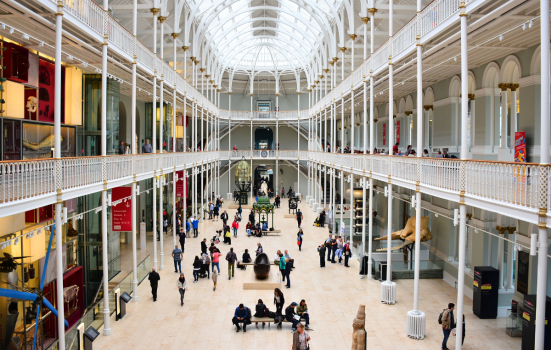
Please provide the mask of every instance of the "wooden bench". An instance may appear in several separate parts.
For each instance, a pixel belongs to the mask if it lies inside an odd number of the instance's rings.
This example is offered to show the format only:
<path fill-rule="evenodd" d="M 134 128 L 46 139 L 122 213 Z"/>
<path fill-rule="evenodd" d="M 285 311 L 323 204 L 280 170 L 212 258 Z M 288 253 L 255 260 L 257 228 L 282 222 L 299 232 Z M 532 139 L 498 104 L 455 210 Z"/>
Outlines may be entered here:
<path fill-rule="evenodd" d="M 279 230 L 273 229 L 275 230 L 269 231 L 270 230 L 264 231 L 264 230 L 262 231 L 263 235 L 263 236 L 274 235 L 278 235 L 278 237 L 281 232 L 281 230 Z"/>
<path fill-rule="evenodd" d="M 273 318 L 263 317 L 262 318 L 253 316 L 252 318 L 251 316 L 251 323 L 255 323 L 255 327 L 258 328 L 258 323 L 268 323 L 269 328 L 271 329 L 271 323 L 275 323 L 274 319 Z M 291 322 L 285 319 L 281 322 L 286 323 L 291 323 Z M 301 322 L 305 321 L 305 320 L 301 318 Z"/>
<path fill-rule="evenodd" d="M 249 262 L 251 263 L 240 263 L 240 265 L 254 265 L 254 262 Z M 271 265 L 275 265 L 279 266 L 279 263 L 277 263 L 277 264 L 272 261 L 271 264 Z"/>

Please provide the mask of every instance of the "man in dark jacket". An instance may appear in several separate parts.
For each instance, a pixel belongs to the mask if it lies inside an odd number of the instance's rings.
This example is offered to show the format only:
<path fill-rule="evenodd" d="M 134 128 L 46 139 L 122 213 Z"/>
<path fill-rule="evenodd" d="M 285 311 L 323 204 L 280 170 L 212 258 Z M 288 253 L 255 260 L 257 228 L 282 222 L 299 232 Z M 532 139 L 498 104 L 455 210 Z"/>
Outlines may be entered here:
<path fill-rule="evenodd" d="M 293 302 L 285 309 L 285 316 L 286 320 L 292 323 L 292 332 L 296 331 L 297 327 L 297 326 L 300 322 L 300 320 L 297 320 L 294 316 L 296 315 L 295 310 L 296 305 L 297 307 L 297 303 Z"/>
<path fill-rule="evenodd" d="M 118 154 L 120 155 L 124 155 L 125 151 L 124 147 L 124 143 L 125 142 L 121 141 L 118 147 Z"/>
<path fill-rule="evenodd" d="M 249 215 L 249 220 L 254 227 L 255 224 L 255 218 L 254 213 L 251 209 L 251 211 Z"/>
<path fill-rule="evenodd" d="M 236 308 L 232 322 L 237 328 L 236 327 L 236 332 L 239 332 L 241 328 L 240 329 L 239 323 L 243 323 L 243 331 L 246 332 L 246 326 L 249 322 L 250 316 L 247 309 L 245 308 L 243 304 L 240 304 L 238 308 Z"/>
<path fill-rule="evenodd" d="M 206 254 L 207 252 L 207 240 L 205 237 L 201 243 L 201 250 L 202 254 Z"/>
<path fill-rule="evenodd" d="M 226 211 L 225 210 L 223 214 L 222 212 L 221 218 L 223 221 L 224 226 L 228 225 L 227 224 L 228 219 L 228 215 Z"/>
<path fill-rule="evenodd" d="M 320 258 L 320 268 L 324 268 L 325 266 L 325 250 L 326 252 L 325 244 L 325 240 L 322 245 L 319 246 L 317 250 L 318 250 Z"/>
<path fill-rule="evenodd" d="M 155 302 L 157 299 L 157 295 L 158 281 L 160 280 L 160 276 L 156 271 L 155 267 L 153 267 L 151 272 L 149 274 L 148 281 L 149 279 L 152 291 L 153 301 Z"/>
<path fill-rule="evenodd" d="M 228 263 L 228 272 L 229 280 L 231 280 L 231 277 L 234 277 L 235 265 L 236 260 L 237 262 L 237 257 L 233 250 L 233 248 L 230 248 L 230 250 L 227 254 L 226 256 L 226 260 Z"/>
<path fill-rule="evenodd" d="M 322 227 L 323 229 L 324 226 L 326 215 L 325 209 L 323 209 L 322 212 L 321 211 L 319 218 L 320 216 L 320 227 Z"/>

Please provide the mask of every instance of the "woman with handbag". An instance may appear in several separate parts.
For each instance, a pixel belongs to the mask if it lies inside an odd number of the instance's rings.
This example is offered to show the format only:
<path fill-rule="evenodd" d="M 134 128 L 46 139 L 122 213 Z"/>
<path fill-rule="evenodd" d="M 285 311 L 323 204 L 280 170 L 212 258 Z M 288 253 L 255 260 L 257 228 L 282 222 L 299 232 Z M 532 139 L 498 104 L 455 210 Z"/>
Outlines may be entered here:
<path fill-rule="evenodd" d="M 299 248 L 299 251 L 301 251 L 301 247 L 303 242 L 303 230 L 301 229 L 300 228 L 297 234 L 297 244 Z"/>
<path fill-rule="evenodd" d="M 285 302 L 285 299 L 283 294 L 279 288 L 276 288 L 274 291 L 274 303 L 276 306 L 276 314 L 281 315 L 282 315 L 283 311 L 282 309 Z"/>
<path fill-rule="evenodd" d="M 309 345 L 308 343 L 310 339 L 310 337 L 306 331 L 305 332 L 304 327 L 300 322 L 297 326 L 297 331 L 294 332 L 293 337 L 293 341 L 292 350 L 310 350 Z"/>

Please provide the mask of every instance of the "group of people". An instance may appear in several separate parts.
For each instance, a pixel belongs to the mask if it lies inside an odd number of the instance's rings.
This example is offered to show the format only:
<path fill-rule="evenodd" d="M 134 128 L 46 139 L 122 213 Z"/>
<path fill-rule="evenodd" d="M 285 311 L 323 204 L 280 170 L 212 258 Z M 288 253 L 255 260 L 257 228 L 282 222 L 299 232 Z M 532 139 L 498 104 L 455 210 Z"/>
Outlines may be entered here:
<path fill-rule="evenodd" d="M 284 309 L 285 303 L 285 299 L 284 295 L 278 287 L 274 291 L 274 298 L 273 302 L 275 306 L 275 311 L 270 311 L 268 307 L 261 298 L 259 299 L 255 307 L 254 316 L 250 309 L 241 304 L 236 308 L 232 322 L 236 327 L 236 333 L 242 329 L 246 333 L 246 326 L 252 323 L 250 318 L 268 318 L 273 319 L 278 328 L 282 328 L 282 322 L 287 321 L 292 324 L 293 344 L 294 349 L 304 350 L 308 349 L 308 342 L 310 338 L 304 330 L 309 330 L 309 311 L 305 300 L 303 298 L 299 304 L 292 302 Z M 301 324 L 301 320 L 304 320 L 305 324 Z M 263 321 L 263 326 L 266 324 Z"/>
<path fill-rule="evenodd" d="M 344 266 L 349 268 L 348 262 L 352 252 L 351 253 L 350 241 L 346 242 L 343 237 L 329 234 L 329 236 L 317 249 L 320 259 L 320 268 L 325 268 L 325 254 L 327 251 L 327 260 L 335 264 L 337 261 L 334 260 L 336 256 L 340 265 L 344 258 Z"/>

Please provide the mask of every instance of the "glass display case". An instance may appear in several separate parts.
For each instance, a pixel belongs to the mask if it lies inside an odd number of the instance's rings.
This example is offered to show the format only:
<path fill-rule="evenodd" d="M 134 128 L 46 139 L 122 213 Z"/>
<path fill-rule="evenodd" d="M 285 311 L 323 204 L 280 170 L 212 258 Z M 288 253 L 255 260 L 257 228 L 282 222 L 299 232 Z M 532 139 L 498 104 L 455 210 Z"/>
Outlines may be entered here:
<path fill-rule="evenodd" d="M 511 309 L 507 309 L 506 328 L 506 332 L 509 336 L 514 337 L 521 337 L 522 335 L 522 320 L 521 313 Z"/>
<path fill-rule="evenodd" d="M 2 118 L 2 160 L 21 160 L 21 121 Z"/>
<path fill-rule="evenodd" d="M 23 159 L 32 159 L 51 158 L 54 145 L 54 126 L 51 124 L 47 124 L 32 122 L 23 122 L 22 143 L 22 155 Z M 65 126 L 61 126 L 61 157 L 72 157 L 76 156 L 76 133 L 74 127 Z"/>

